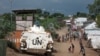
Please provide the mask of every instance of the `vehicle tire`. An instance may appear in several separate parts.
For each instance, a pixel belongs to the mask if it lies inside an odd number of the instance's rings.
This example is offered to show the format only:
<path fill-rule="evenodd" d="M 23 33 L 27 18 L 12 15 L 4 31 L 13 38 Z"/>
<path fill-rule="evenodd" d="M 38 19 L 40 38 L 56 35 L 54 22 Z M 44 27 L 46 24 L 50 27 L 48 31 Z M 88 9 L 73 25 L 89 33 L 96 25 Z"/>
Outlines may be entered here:
<path fill-rule="evenodd" d="M 27 44 L 26 41 L 22 41 L 23 44 L 24 42 L 24 46 L 22 46 L 20 45 L 19 52 L 22 53 L 26 53 L 26 50 L 21 50 L 20 48 L 26 48 Z"/>
<path fill-rule="evenodd" d="M 53 47 L 52 49 L 50 42 L 47 46 L 46 50 L 46 54 L 45 52 L 46 56 L 52 56 Z"/>

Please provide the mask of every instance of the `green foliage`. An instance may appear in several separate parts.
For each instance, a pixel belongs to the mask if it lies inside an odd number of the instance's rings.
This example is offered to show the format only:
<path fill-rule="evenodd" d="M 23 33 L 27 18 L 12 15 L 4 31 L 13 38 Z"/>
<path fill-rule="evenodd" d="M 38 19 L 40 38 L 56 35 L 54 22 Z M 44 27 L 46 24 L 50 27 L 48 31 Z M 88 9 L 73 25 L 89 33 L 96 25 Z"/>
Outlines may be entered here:
<path fill-rule="evenodd" d="M 89 13 L 92 14 L 96 15 L 100 13 L 100 0 L 94 0 L 93 4 L 90 4 L 88 5 Z"/>
<path fill-rule="evenodd" d="M 36 9 L 36 13 L 38 14 L 42 14 L 42 10 L 40 9 Z"/>
<path fill-rule="evenodd" d="M 97 15 L 96 22 L 98 27 L 100 27 L 100 15 Z"/>
<path fill-rule="evenodd" d="M 46 18 L 47 17 L 51 18 L 58 17 L 64 17 L 64 14 L 60 13 L 56 13 L 50 14 L 51 13 L 45 10 L 46 11 L 44 11 L 40 9 L 36 9 L 36 16 L 37 14 L 39 18 L 40 17 L 42 16 Z"/>
<path fill-rule="evenodd" d="M 1 17 L 6 20 L 9 20 L 10 22 L 11 18 L 11 13 L 4 13 Z M 12 14 L 12 21 L 15 21 L 15 16 L 16 15 Z"/>
<path fill-rule="evenodd" d="M 90 15 L 90 19 L 95 20 L 95 19 L 98 14 L 100 14 L 100 0 L 94 0 L 94 2 L 93 3 L 88 5 L 88 7 Z M 99 19 L 98 18 L 98 20 L 99 20 Z M 99 25 L 98 24 L 98 26 L 99 26 Z"/>
<path fill-rule="evenodd" d="M 40 9 L 36 9 L 36 12 L 35 12 L 37 16 L 42 16 L 42 12 L 44 12 Z"/>
<path fill-rule="evenodd" d="M 95 20 L 95 17 L 97 16 L 93 15 L 89 15 L 88 19 L 93 20 Z"/>
<path fill-rule="evenodd" d="M 77 13 L 77 17 L 87 17 L 87 14 L 86 13 L 78 12 Z"/>
<path fill-rule="evenodd" d="M 64 24 L 63 19 L 55 18 L 51 18 L 47 17 L 47 18 L 40 20 L 42 19 L 37 19 L 40 23 L 43 27 L 44 26 L 47 31 L 55 32 L 53 31 L 56 29 L 58 29 L 66 25 Z"/>
<path fill-rule="evenodd" d="M 45 11 L 44 11 L 43 15 L 44 17 L 48 17 L 50 14 L 49 12 Z"/>
<path fill-rule="evenodd" d="M 54 13 L 50 16 L 55 17 L 64 17 L 64 14 L 60 13 Z"/>
<path fill-rule="evenodd" d="M 11 21 L 10 13 L 5 13 L 5 15 L 4 13 L 0 19 L 0 38 L 4 38 L 8 33 L 9 32 L 13 31 L 15 28 L 15 20 L 14 22 L 15 19 L 12 20 L 12 24 Z"/>
<path fill-rule="evenodd" d="M 13 31 L 15 28 L 14 29 L 15 25 L 13 23 L 11 26 L 10 21 L 6 20 L 2 20 L 1 22 L 0 20 L 0 38 L 4 38 L 8 33 L 9 32 Z M 12 26 L 12 30 L 11 28 Z"/>

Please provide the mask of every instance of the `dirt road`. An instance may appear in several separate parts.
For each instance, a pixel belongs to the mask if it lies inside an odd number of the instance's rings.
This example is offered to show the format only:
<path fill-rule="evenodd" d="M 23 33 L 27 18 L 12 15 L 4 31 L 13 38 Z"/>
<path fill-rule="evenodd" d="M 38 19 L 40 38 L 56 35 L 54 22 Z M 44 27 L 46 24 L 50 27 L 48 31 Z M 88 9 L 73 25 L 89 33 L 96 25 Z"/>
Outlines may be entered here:
<path fill-rule="evenodd" d="M 57 43 L 59 42 L 55 42 L 55 45 L 54 45 L 58 52 L 53 54 L 55 56 L 81 56 L 83 55 L 79 54 L 80 50 L 79 42 L 76 38 L 75 42 L 74 40 L 72 41 L 75 46 L 75 50 L 73 54 L 68 52 L 68 49 L 70 45 L 70 42 L 69 41 L 63 42 Z M 83 40 L 83 43 L 85 47 L 86 55 L 87 56 L 98 56 L 98 53 L 89 48 L 86 47 L 86 41 Z M 63 28 L 62 29 L 57 31 L 57 32 L 60 36 L 65 34 L 66 32 L 67 34 L 67 30 L 66 29 L 68 28 L 65 27 Z"/>
<path fill-rule="evenodd" d="M 67 32 L 67 27 L 64 27 L 59 30 L 56 30 L 56 33 L 60 35 L 59 36 L 65 35 L 68 31 Z"/>
<path fill-rule="evenodd" d="M 54 56 L 83 56 L 81 54 L 79 55 L 80 47 L 79 48 L 79 43 L 76 39 L 76 41 L 73 41 L 73 42 L 75 46 L 75 50 L 73 54 L 68 52 L 68 49 L 70 45 L 70 42 L 69 41 L 60 43 L 58 43 L 56 41 L 55 46 L 55 47 L 57 51 L 58 52 L 53 54 Z M 91 49 L 85 47 L 86 54 L 86 56 L 97 56 L 98 54 L 94 51 Z M 83 41 L 84 43 L 86 42 L 84 41 Z M 83 45 L 85 46 L 85 44 Z"/>

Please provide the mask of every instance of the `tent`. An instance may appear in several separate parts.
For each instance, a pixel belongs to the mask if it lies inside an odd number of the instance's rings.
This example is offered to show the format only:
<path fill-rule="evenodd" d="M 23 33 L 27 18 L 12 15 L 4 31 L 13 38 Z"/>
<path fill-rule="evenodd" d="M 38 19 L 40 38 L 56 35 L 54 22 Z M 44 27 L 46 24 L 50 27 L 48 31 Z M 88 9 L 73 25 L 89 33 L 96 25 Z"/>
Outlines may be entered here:
<path fill-rule="evenodd" d="M 75 18 L 75 22 L 77 26 L 83 26 L 84 24 L 82 23 L 87 22 L 87 18 L 83 17 L 77 17 L 79 18 Z"/>
<path fill-rule="evenodd" d="M 94 50 L 95 49 L 100 49 L 100 28 L 97 28 L 96 26 L 96 22 L 94 22 L 85 27 L 85 32 L 87 33 L 87 37 L 89 41 L 91 38 L 91 44 Z"/>
<path fill-rule="evenodd" d="M 96 24 L 96 22 L 94 22 L 90 24 L 85 27 L 86 30 L 91 29 L 97 29 Z"/>

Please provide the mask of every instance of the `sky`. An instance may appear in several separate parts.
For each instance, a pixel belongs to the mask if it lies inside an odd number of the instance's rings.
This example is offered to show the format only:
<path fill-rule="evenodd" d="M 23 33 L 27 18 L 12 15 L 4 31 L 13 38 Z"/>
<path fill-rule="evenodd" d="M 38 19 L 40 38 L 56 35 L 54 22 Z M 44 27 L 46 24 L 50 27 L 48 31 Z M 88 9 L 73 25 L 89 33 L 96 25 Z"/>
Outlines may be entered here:
<path fill-rule="evenodd" d="M 84 12 L 88 13 L 88 9 L 87 8 L 88 4 L 92 4 L 94 0 L 4 0 L 0 0 L 0 14 L 7 12 L 11 12 L 11 8 L 12 10 L 17 9 L 42 9 L 44 11 L 48 11 L 52 13 L 53 13 L 57 12 L 62 13 L 66 15 L 71 15 L 76 13 L 77 12 Z M 12 3 L 10 2 L 12 1 Z M 12 6 L 10 5 L 12 4 Z"/>

